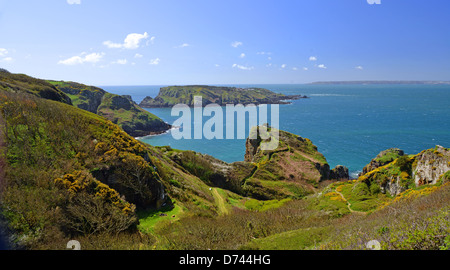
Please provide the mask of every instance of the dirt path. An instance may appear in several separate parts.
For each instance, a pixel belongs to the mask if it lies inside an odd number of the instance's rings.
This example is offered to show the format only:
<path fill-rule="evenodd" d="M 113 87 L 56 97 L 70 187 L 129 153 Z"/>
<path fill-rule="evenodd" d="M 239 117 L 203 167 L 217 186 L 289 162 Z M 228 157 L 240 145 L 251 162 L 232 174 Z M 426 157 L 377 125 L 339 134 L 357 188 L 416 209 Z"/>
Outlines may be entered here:
<path fill-rule="evenodd" d="M 344 195 L 337 190 L 335 190 L 336 193 L 340 195 L 343 200 L 347 203 L 347 206 L 350 212 L 352 213 L 363 214 L 363 215 L 367 214 L 366 212 L 356 211 L 352 209 L 351 208 L 351 204 L 344 196 Z"/>
<path fill-rule="evenodd" d="M 226 206 L 224 199 L 219 193 L 217 189 L 218 188 L 212 188 L 212 193 L 216 203 L 218 206 L 219 211 L 219 215 L 224 215 L 229 214 L 229 211 L 227 207 Z"/>

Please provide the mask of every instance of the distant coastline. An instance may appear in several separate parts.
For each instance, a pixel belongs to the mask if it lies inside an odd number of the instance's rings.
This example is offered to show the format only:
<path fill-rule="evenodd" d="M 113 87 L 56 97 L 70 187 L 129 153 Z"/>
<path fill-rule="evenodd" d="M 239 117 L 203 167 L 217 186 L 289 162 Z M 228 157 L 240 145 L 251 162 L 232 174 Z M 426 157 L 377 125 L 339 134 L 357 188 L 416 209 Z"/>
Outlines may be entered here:
<path fill-rule="evenodd" d="M 398 84 L 419 85 L 450 85 L 450 81 L 319 81 L 317 82 L 313 82 L 308 84 L 326 85 L 339 84 L 345 85 L 343 84 L 360 85 L 370 85 L 393 84 L 400 85 Z"/>

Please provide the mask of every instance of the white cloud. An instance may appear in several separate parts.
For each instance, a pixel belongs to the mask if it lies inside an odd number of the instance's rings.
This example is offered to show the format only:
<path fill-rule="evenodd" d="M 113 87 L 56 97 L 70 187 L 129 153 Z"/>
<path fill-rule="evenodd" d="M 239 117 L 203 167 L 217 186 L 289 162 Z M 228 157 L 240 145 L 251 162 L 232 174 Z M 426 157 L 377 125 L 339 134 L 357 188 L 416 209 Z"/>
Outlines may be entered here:
<path fill-rule="evenodd" d="M 175 47 L 176 48 L 181 48 L 188 47 L 191 45 L 187 43 L 184 43 L 180 45 Z"/>
<path fill-rule="evenodd" d="M 244 66 L 236 64 L 231 65 L 233 66 L 231 67 L 236 68 L 243 70 L 252 70 L 254 69 L 253 65 L 252 67 Z"/>
<path fill-rule="evenodd" d="M 299 69 L 297 67 L 293 67 L 292 70 L 297 71 Z"/>
<path fill-rule="evenodd" d="M 1 62 L 9 62 L 13 61 L 13 58 L 11 57 L 6 57 L 8 55 L 9 51 L 6 49 L 2 48 L 0 48 L 0 57 L 4 57 L 3 59 L 0 59 Z"/>
<path fill-rule="evenodd" d="M 144 56 L 142 54 L 136 53 L 134 57 L 135 58 L 141 58 Z"/>
<path fill-rule="evenodd" d="M 306 71 L 310 70 L 306 67 L 303 67 L 304 72 L 305 71 Z"/>
<path fill-rule="evenodd" d="M 361 66 L 356 66 L 355 69 L 361 70 L 365 69 Z"/>
<path fill-rule="evenodd" d="M 123 65 L 127 64 L 128 60 L 127 62 L 127 59 L 120 59 L 118 60 L 113 62 L 113 64 L 118 64 Z"/>
<path fill-rule="evenodd" d="M 243 43 L 239 41 L 234 41 L 236 42 L 232 42 L 231 45 L 232 47 L 236 48 L 243 45 Z"/>
<path fill-rule="evenodd" d="M 83 53 L 78 56 L 74 56 L 65 60 L 62 60 L 58 62 L 58 64 L 69 65 L 75 65 L 87 63 L 91 63 L 94 64 L 100 61 L 101 59 L 105 54 L 103 53 L 95 53 L 87 54 L 83 52 Z"/>
<path fill-rule="evenodd" d="M 245 56 L 245 53 L 241 53 L 239 57 L 241 58 L 245 58 L 246 54 Z"/>
<path fill-rule="evenodd" d="M 124 41 L 124 43 L 114 43 L 110 41 L 106 41 L 102 43 L 109 48 L 118 48 L 131 49 L 135 49 L 139 48 L 140 44 L 140 42 L 144 39 L 148 39 L 149 37 L 148 33 L 146 32 L 143 34 L 134 33 L 127 35 L 127 36 Z M 155 37 L 151 37 L 150 40 L 153 41 Z"/>
<path fill-rule="evenodd" d="M 317 65 L 317 67 L 323 69 L 327 69 L 327 67 L 323 64 L 319 64 L 321 65 Z"/>
<path fill-rule="evenodd" d="M 281 67 L 282 69 L 286 68 L 287 65 L 286 64 L 282 64 Z"/>
<path fill-rule="evenodd" d="M 269 52 L 257 52 L 258 55 L 270 55 L 273 53 Z"/>
<path fill-rule="evenodd" d="M 154 36 L 152 36 L 148 41 L 147 39 L 146 45 L 149 46 L 150 44 L 154 44 L 154 41 L 156 37 Z"/>
<path fill-rule="evenodd" d="M 81 0 L 67 0 L 67 3 L 71 5 L 76 4 L 78 5 L 81 4 Z"/>
<path fill-rule="evenodd" d="M 220 67 L 220 65 L 219 64 L 215 64 L 215 67 Z"/>
<path fill-rule="evenodd" d="M 0 48 L 0 57 L 2 57 L 8 54 L 8 50 L 3 48 Z"/>
<path fill-rule="evenodd" d="M 154 59 L 151 59 L 149 63 L 151 65 L 158 65 L 160 63 L 160 59 L 158 58 Z"/>
<path fill-rule="evenodd" d="M 272 57 L 269 57 L 266 59 L 271 60 L 272 60 Z"/>
<path fill-rule="evenodd" d="M 11 57 L 7 57 L 0 60 L 2 62 L 9 62 L 13 61 L 13 58 Z"/>
<path fill-rule="evenodd" d="M 310 58 L 309 56 L 309 61 L 317 61 L 317 57 L 313 56 L 311 56 Z"/>

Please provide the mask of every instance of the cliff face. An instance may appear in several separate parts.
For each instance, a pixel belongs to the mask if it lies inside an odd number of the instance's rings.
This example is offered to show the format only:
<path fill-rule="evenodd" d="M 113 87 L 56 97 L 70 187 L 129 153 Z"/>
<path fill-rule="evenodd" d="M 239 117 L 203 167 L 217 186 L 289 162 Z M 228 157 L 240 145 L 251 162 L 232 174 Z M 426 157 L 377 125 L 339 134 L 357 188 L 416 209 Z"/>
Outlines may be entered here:
<path fill-rule="evenodd" d="M 141 108 L 132 100 L 131 96 L 123 96 L 111 94 L 100 88 L 72 82 L 65 82 L 49 81 L 56 87 L 68 95 L 72 99 L 72 103 L 79 108 L 95 113 L 106 118 L 119 126 L 126 132 L 132 136 L 139 137 L 161 133 L 172 127 L 156 116 L 148 112 Z"/>
<path fill-rule="evenodd" d="M 266 89 L 260 88 L 246 89 L 231 87 L 201 86 L 192 86 L 173 86 L 161 88 L 158 96 L 154 98 L 146 97 L 139 105 L 144 108 L 163 107 L 171 107 L 177 104 L 185 104 L 189 106 L 194 106 L 194 96 L 201 96 L 203 101 L 203 106 L 213 103 L 223 106 L 227 104 L 257 104 L 287 104 L 286 100 L 304 98 L 304 96 L 297 95 L 291 96 L 275 93 Z"/>
<path fill-rule="evenodd" d="M 126 132 L 132 136 L 137 137 L 147 136 L 148 135 L 161 133 L 171 128 L 171 126 L 156 116 L 146 111 L 138 106 L 131 100 L 127 97 L 115 95 L 107 93 L 103 96 L 101 104 L 97 109 L 97 114 L 103 116 L 119 126 Z"/>
<path fill-rule="evenodd" d="M 378 185 L 383 193 L 387 193 L 392 196 L 396 196 L 409 189 L 419 187 L 423 185 L 436 185 L 440 180 L 445 181 L 444 176 L 450 169 L 450 150 L 441 146 L 437 146 L 433 149 L 425 150 L 416 155 L 404 155 L 403 151 L 396 149 L 390 149 L 382 152 L 365 168 L 375 168 L 360 176 L 359 180 L 363 181 L 369 186 L 373 184 Z M 375 160 L 381 160 L 386 160 L 380 164 L 383 166 L 373 166 Z"/>
<path fill-rule="evenodd" d="M 419 154 L 415 159 L 412 170 L 413 171 L 412 176 L 417 187 L 418 186 L 428 184 L 436 184 L 439 179 L 447 172 L 450 170 L 450 150 L 445 148 L 441 146 L 436 146 L 436 148 L 424 151 Z"/>
<path fill-rule="evenodd" d="M 71 99 L 73 105 L 81 109 L 86 110 L 93 113 L 97 113 L 97 109 L 100 105 L 102 101 L 102 97 L 108 92 L 100 88 L 92 86 L 89 86 L 74 82 L 68 82 L 48 81 L 52 84 L 57 88 L 68 95 Z"/>

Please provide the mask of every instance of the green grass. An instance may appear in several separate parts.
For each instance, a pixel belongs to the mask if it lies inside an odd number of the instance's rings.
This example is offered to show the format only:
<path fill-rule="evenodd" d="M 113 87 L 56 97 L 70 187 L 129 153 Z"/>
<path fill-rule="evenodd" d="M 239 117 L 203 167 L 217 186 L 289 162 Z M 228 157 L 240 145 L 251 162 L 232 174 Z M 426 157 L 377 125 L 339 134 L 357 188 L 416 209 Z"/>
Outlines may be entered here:
<path fill-rule="evenodd" d="M 381 157 L 376 159 L 375 160 L 380 163 L 385 164 L 394 160 L 398 158 L 399 157 L 398 153 L 394 152 L 389 152 L 387 153 Z"/>
<path fill-rule="evenodd" d="M 261 212 L 266 211 L 270 209 L 274 209 L 278 208 L 282 206 L 286 203 L 292 200 L 290 199 L 276 200 L 262 201 L 254 199 L 249 199 L 244 204 L 246 208 L 252 211 L 257 211 Z"/>
<path fill-rule="evenodd" d="M 157 224 L 161 222 L 174 222 L 180 219 L 181 215 L 182 215 L 183 211 L 182 207 L 175 203 L 174 206 L 167 206 L 157 210 L 142 211 L 138 211 L 139 224 L 138 227 L 139 230 L 145 233 L 150 233 L 154 232 L 154 229 Z"/>
<path fill-rule="evenodd" d="M 333 194 L 333 196 L 330 196 L 326 194 L 324 194 L 312 200 L 312 205 L 314 209 L 316 209 L 320 211 L 325 211 L 325 212 L 330 214 L 330 216 L 335 217 L 341 217 L 350 213 L 347 202 L 342 199 L 338 194 Z"/>
<path fill-rule="evenodd" d="M 277 234 L 264 238 L 252 240 L 249 244 L 244 245 L 239 249 L 262 250 L 300 250 L 311 249 L 315 248 L 318 244 L 327 239 L 331 231 L 328 227 L 319 227 L 315 228 L 299 229 L 297 230 L 289 231 Z"/>
<path fill-rule="evenodd" d="M 366 183 L 362 182 L 356 182 L 356 183 L 341 185 L 341 192 L 344 196 L 347 201 L 351 204 L 351 208 L 353 211 L 366 212 L 373 210 L 380 206 L 382 202 L 388 199 L 386 196 L 380 193 L 376 194 L 372 194 L 369 188 Z"/>

